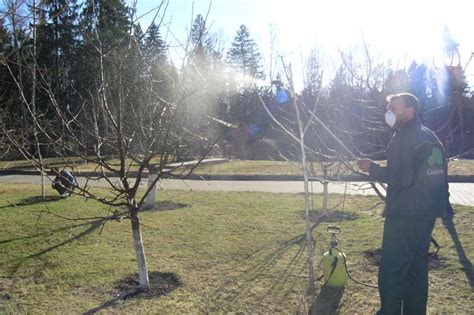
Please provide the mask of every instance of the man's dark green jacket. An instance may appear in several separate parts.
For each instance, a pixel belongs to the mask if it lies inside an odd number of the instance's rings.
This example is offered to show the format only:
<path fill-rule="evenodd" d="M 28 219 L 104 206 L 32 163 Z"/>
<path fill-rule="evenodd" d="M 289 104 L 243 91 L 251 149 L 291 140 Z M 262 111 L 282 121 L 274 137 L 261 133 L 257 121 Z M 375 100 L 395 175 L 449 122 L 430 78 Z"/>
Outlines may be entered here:
<path fill-rule="evenodd" d="M 383 167 L 375 163 L 371 163 L 369 171 L 371 179 L 387 183 L 387 191 L 385 211 L 385 216 L 420 215 L 427 217 L 441 217 L 445 216 L 448 201 L 447 164 L 445 152 L 442 144 L 433 132 L 422 125 L 420 120 L 416 118 L 405 123 L 395 134 L 388 147 L 387 158 L 387 167 Z"/>

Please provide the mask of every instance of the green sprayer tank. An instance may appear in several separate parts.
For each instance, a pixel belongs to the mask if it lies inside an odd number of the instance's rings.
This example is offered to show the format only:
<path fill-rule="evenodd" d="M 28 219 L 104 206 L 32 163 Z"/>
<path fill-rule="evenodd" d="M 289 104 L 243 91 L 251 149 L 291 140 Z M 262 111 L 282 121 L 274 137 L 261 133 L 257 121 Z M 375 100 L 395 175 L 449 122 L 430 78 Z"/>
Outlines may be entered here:
<path fill-rule="evenodd" d="M 324 253 L 322 262 L 323 264 L 323 272 L 325 283 L 328 287 L 340 288 L 344 286 L 347 281 L 348 276 L 347 275 L 345 265 L 345 254 L 337 248 L 338 242 L 336 238 L 336 234 L 340 233 L 340 228 L 336 226 L 331 226 L 326 230 L 333 235 L 332 237 L 328 251 Z"/>

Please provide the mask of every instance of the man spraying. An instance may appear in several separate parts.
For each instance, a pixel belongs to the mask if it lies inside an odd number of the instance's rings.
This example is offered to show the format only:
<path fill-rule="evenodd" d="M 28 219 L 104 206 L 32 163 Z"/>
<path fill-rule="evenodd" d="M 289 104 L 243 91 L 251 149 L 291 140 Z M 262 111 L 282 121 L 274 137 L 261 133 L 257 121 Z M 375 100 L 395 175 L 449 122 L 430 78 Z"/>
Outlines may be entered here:
<path fill-rule="evenodd" d="M 384 214 L 385 219 L 378 280 L 381 308 L 377 314 L 402 314 L 426 314 L 428 290 L 428 257 L 431 235 L 436 218 L 445 216 L 448 202 L 447 175 L 447 165 L 444 147 L 434 133 L 423 125 L 418 117 L 419 103 L 415 96 L 408 92 L 387 96 L 388 105 L 385 120 L 388 125 L 396 130 L 387 150 L 387 166 L 383 167 L 370 160 L 360 160 L 356 162 L 362 171 L 368 173 L 372 180 L 388 183 Z"/>

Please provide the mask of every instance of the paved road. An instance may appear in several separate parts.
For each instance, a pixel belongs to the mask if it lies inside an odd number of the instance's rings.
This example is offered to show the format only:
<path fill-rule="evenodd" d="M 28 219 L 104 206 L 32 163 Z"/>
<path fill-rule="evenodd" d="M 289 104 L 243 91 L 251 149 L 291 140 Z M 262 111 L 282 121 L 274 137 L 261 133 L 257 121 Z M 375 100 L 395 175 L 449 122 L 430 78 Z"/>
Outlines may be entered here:
<path fill-rule="evenodd" d="M 299 181 L 237 181 L 215 180 L 204 181 L 204 180 L 184 180 L 166 179 L 159 183 L 160 189 L 179 190 L 212 191 L 251 191 L 281 193 L 300 193 L 304 192 L 304 187 L 303 182 Z M 474 206 L 474 183 L 450 183 L 451 202 L 455 204 Z M 329 184 L 328 189 L 330 193 L 342 193 L 346 190 L 347 194 L 366 195 L 376 195 L 368 183 L 359 183 L 352 182 L 348 183 L 336 182 Z M 40 183 L 40 177 L 36 175 L 0 175 L 0 187 L 2 182 L 7 183 Z M 323 186 L 318 182 L 313 182 L 312 191 L 318 193 L 323 192 Z M 91 185 L 103 187 L 108 187 L 108 183 L 103 180 L 90 182 L 88 183 Z M 77 179 L 81 185 L 84 183 L 84 178 Z M 146 186 L 145 181 L 140 184 Z"/>

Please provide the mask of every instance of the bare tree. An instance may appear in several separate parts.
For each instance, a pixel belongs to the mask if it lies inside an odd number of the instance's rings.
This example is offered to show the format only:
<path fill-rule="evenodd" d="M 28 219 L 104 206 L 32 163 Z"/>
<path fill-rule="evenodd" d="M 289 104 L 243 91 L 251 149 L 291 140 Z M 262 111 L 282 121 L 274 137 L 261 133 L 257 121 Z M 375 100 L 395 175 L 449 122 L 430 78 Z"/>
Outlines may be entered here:
<path fill-rule="evenodd" d="M 48 113 L 33 110 L 30 102 L 21 94 L 23 102 L 27 105 L 28 114 L 36 129 L 37 134 L 56 156 L 63 159 L 66 167 L 74 167 L 69 161 L 69 157 L 79 157 L 95 166 L 93 175 L 82 176 L 79 172 L 79 181 L 75 185 L 74 193 L 83 197 L 96 200 L 111 207 L 111 213 L 103 218 L 120 221 L 130 218 L 134 247 L 138 265 L 140 289 L 145 290 L 149 288 L 148 269 L 142 236 L 139 214 L 149 197 L 154 195 L 156 183 L 164 177 L 171 176 L 186 178 L 195 168 L 183 171 L 178 165 L 170 169 L 167 165 L 175 158 L 177 148 L 186 143 L 198 142 L 202 146 L 200 150 L 194 152 L 194 157 L 198 160 L 197 165 L 215 145 L 219 136 L 214 130 L 217 124 L 222 125 L 222 121 L 216 119 L 209 113 L 200 117 L 201 125 L 182 123 L 191 120 L 181 118 L 191 114 L 182 108 L 183 101 L 188 97 L 186 87 L 181 84 L 182 80 L 173 75 L 172 67 L 165 67 L 159 72 L 149 71 L 150 67 L 142 67 L 146 62 L 137 43 L 131 35 L 126 44 L 105 50 L 97 33 L 91 40 L 91 46 L 94 50 L 98 61 L 97 79 L 88 90 L 76 92 L 82 103 L 80 108 L 70 109 L 59 102 L 49 84 L 48 73 L 38 71 L 38 88 L 49 97 L 50 106 Z M 29 149 L 30 143 L 19 128 L 12 127 L 7 116 L 3 116 L 2 130 L 16 149 L 36 166 L 44 168 L 49 167 Z M 93 188 L 93 182 L 103 180 L 108 186 L 107 193 Z M 152 179 L 145 191 L 140 191 L 140 184 L 147 175 Z M 179 93 L 163 93 L 163 84 L 166 88 Z M 18 89 L 22 86 L 17 82 Z"/>
<path fill-rule="evenodd" d="M 314 111 L 310 118 L 304 119 L 301 104 L 298 99 L 294 86 L 291 65 L 287 66 L 282 57 L 282 62 L 288 81 L 288 91 L 290 95 L 293 110 L 296 117 L 296 129 L 295 126 L 288 127 L 274 116 L 261 96 L 260 101 L 263 106 L 272 119 L 286 135 L 290 137 L 298 146 L 299 152 L 301 159 L 301 167 L 304 179 L 304 199 L 305 215 L 306 229 L 305 227 L 306 243 L 308 252 L 307 257 L 308 279 L 308 284 L 304 294 L 309 294 L 311 305 L 314 301 L 314 286 L 315 282 L 314 265 L 314 248 L 312 232 L 313 228 L 311 220 L 310 198 L 309 183 L 309 174 L 307 160 L 307 154 L 306 137 L 308 128 L 314 118 Z M 315 108 L 316 108 L 320 98 L 317 98 Z"/>
<path fill-rule="evenodd" d="M 305 90 L 300 94 L 295 93 L 291 65 L 287 67 L 282 59 L 283 66 L 288 83 L 285 87 L 280 81 L 279 93 L 288 93 L 288 99 L 282 98 L 284 103 L 291 105 L 292 112 L 288 106 L 283 115 L 271 110 L 262 97 L 259 100 L 275 124 L 296 146 L 304 180 L 305 196 L 306 243 L 308 247 L 307 267 L 308 271 L 308 283 L 305 294 L 309 295 L 312 303 L 314 298 L 314 248 L 312 231 L 316 224 L 311 223 L 314 219 L 311 212 L 309 182 L 314 179 L 320 180 L 324 188 L 323 209 L 327 211 L 328 195 L 328 179 L 331 171 L 337 172 L 342 171 L 348 174 L 358 173 L 349 162 L 357 159 L 351 139 L 347 135 L 351 133 L 350 126 L 345 119 L 346 108 L 342 108 L 336 103 L 328 103 L 331 99 L 323 89 L 322 82 L 322 67 L 313 65 L 313 71 L 308 71 L 308 79 L 312 80 L 309 89 Z M 360 77 L 357 84 L 364 87 L 370 84 L 373 75 L 369 73 L 366 79 L 360 82 Z M 317 174 L 312 162 L 319 162 L 323 174 Z M 374 189 L 380 189 L 373 184 Z"/>

